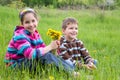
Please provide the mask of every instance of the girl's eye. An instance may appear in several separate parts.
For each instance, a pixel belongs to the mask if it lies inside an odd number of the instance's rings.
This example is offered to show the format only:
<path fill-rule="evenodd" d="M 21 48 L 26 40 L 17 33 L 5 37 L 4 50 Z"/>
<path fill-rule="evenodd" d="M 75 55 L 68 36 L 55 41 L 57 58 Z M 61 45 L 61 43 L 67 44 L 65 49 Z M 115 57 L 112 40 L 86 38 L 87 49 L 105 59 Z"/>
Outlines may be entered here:
<path fill-rule="evenodd" d="M 30 22 L 28 21 L 25 22 L 26 24 Z"/>
<path fill-rule="evenodd" d="M 74 29 L 72 27 L 69 29 Z"/>

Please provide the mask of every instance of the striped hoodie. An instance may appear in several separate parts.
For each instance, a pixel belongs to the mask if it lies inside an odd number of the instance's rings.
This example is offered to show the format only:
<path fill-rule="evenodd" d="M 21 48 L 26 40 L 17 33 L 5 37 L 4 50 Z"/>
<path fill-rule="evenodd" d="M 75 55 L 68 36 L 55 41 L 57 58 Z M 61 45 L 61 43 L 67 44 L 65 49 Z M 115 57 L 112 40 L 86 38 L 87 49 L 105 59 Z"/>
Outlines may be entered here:
<path fill-rule="evenodd" d="M 34 59 L 44 55 L 44 51 L 43 50 L 45 46 L 45 45 L 40 36 L 38 32 L 36 31 L 32 34 L 28 31 L 23 28 L 25 27 L 20 26 L 16 26 L 16 29 L 14 30 L 14 34 L 12 38 L 9 43 L 5 57 L 5 62 L 7 66 L 12 66 L 13 68 L 16 64 L 16 63 L 21 61 L 25 58 L 30 59 Z"/>

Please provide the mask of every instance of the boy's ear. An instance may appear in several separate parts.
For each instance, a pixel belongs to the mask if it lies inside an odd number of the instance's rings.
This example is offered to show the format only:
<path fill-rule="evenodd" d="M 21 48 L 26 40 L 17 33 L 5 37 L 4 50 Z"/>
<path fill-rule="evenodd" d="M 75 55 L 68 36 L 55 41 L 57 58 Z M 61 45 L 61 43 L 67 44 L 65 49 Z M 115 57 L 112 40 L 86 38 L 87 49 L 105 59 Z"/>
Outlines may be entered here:
<path fill-rule="evenodd" d="M 64 34 L 65 30 L 66 29 L 62 29 L 62 33 Z"/>

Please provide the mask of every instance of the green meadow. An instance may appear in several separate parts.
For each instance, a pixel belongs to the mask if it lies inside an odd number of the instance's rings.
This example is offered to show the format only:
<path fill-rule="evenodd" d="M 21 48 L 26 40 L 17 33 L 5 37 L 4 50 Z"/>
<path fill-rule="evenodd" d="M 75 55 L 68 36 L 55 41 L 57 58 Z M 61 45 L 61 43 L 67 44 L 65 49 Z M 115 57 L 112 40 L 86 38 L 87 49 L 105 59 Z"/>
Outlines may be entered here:
<path fill-rule="evenodd" d="M 97 9 L 85 10 L 65 10 L 49 9 L 45 8 L 41 9 L 35 8 L 39 16 L 39 24 L 37 28 L 42 37 L 42 38 L 46 44 L 46 45 L 50 43 L 51 40 L 49 36 L 46 35 L 48 29 L 50 28 L 61 31 L 61 24 L 63 19 L 67 17 L 73 17 L 77 19 L 79 23 L 79 31 L 78 38 L 82 40 L 84 43 L 89 52 L 92 57 L 98 60 L 97 69 L 93 71 L 91 71 L 84 69 L 79 70 L 80 74 L 80 76 L 78 77 L 74 77 L 69 75 L 63 71 L 57 71 L 54 67 L 50 66 L 46 66 L 46 68 L 41 68 L 39 65 L 38 72 L 40 72 L 35 74 L 31 73 L 30 73 L 26 70 L 22 71 L 22 72 L 18 70 L 12 70 L 6 67 L 4 62 L 4 58 L 8 44 L 13 34 L 13 32 L 15 28 L 15 26 L 20 24 L 19 19 L 18 12 L 19 14 L 20 9 L 15 9 L 8 7 L 4 7 L 0 6 L 0 80 L 120 80 L 120 68 L 119 70 L 120 64 L 120 41 L 119 43 L 120 37 L 120 10 L 105 10 L 105 11 Z"/>

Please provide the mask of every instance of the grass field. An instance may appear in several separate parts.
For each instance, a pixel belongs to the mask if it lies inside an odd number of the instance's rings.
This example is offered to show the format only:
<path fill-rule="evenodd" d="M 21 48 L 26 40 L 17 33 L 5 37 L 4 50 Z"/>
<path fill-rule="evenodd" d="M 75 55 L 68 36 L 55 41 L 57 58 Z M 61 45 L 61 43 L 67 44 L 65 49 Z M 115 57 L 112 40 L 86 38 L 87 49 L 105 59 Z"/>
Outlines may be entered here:
<path fill-rule="evenodd" d="M 18 71 L 16 73 L 14 70 L 8 69 L 5 66 L 4 62 L 4 58 L 6 51 L 7 46 L 13 34 L 14 29 L 16 25 L 19 25 L 19 21 L 18 14 L 19 10 L 17 9 L 10 8 L 6 7 L 1 7 L 0 5 L 0 80 L 120 80 L 120 68 L 119 70 L 120 64 L 120 41 L 119 43 L 120 37 L 120 10 L 104 11 L 96 9 L 90 10 L 66 10 L 46 9 L 39 9 L 41 10 L 36 9 L 39 15 L 40 19 L 38 30 L 42 37 L 45 43 L 48 44 L 51 40 L 46 34 L 48 28 L 56 29 L 57 30 L 61 30 L 61 24 L 63 19 L 67 17 L 74 17 L 78 20 L 79 24 L 79 33 L 78 38 L 82 40 L 89 51 L 91 56 L 96 59 L 98 60 L 98 62 L 97 69 L 93 71 L 80 70 L 80 77 L 75 78 L 68 75 L 62 71 L 61 72 L 57 72 L 55 73 L 56 70 L 53 68 L 49 70 L 39 70 L 41 71 L 39 75 L 32 75 L 27 72 L 28 71 L 23 71 L 22 73 Z"/>

